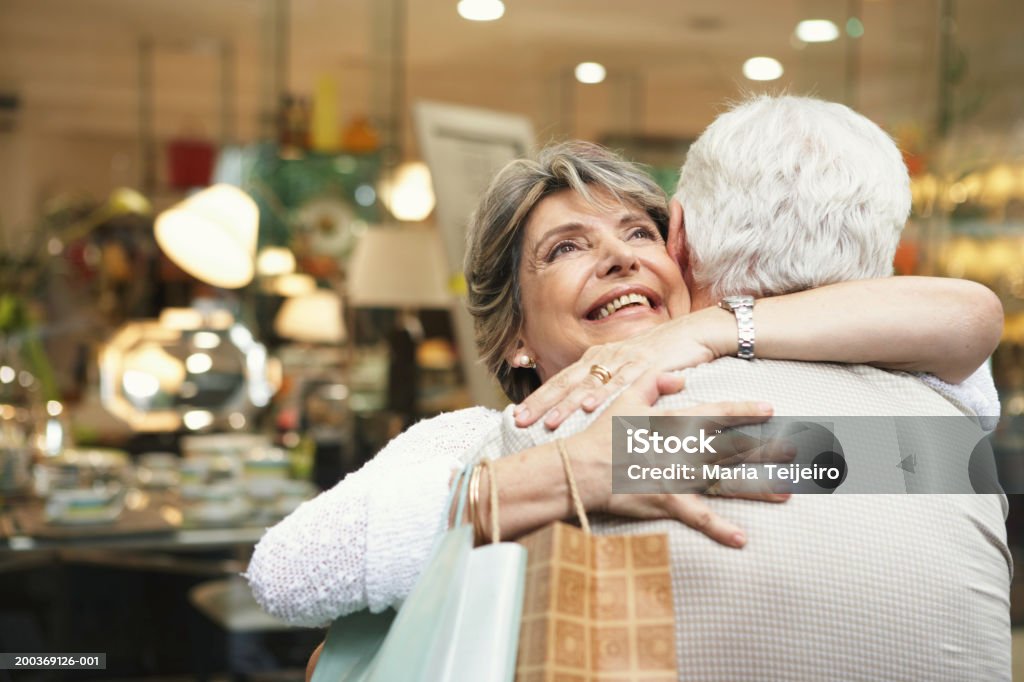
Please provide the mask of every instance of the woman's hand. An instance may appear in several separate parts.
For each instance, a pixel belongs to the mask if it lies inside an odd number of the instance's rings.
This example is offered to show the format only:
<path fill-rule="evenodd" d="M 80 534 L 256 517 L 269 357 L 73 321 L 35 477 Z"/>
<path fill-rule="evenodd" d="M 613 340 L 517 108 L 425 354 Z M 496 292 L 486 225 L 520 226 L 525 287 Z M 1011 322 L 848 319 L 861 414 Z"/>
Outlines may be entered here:
<path fill-rule="evenodd" d="M 592 412 L 623 386 L 630 385 L 648 370 L 676 370 L 699 365 L 735 350 L 735 323 L 731 314 L 716 308 L 709 308 L 671 321 L 626 340 L 592 347 L 585 352 L 581 359 L 550 378 L 514 410 L 516 425 L 525 428 L 544 416 L 544 424 L 550 429 L 556 429 L 571 413 L 580 408 Z M 611 379 L 606 383 L 590 371 L 597 364 L 611 372 Z"/>
<path fill-rule="evenodd" d="M 740 548 L 746 543 L 746 537 L 742 529 L 718 515 L 696 494 L 612 494 L 611 489 L 612 418 L 616 415 L 641 415 L 707 417 L 714 418 L 716 425 L 728 427 L 766 422 L 773 414 L 771 406 L 762 402 L 724 402 L 704 404 L 679 410 L 652 410 L 652 405 L 662 395 L 677 392 L 682 388 L 681 378 L 677 375 L 648 371 L 626 390 L 586 430 L 565 439 L 566 447 L 574 461 L 574 468 L 585 474 L 579 477 L 581 496 L 587 509 L 643 519 L 674 518 L 703 533 L 720 544 Z M 727 496 L 781 503 L 789 498 L 788 494 L 755 489 L 736 489 Z M 770 457 L 771 461 L 784 461 L 793 457 L 790 451 L 782 450 Z"/>

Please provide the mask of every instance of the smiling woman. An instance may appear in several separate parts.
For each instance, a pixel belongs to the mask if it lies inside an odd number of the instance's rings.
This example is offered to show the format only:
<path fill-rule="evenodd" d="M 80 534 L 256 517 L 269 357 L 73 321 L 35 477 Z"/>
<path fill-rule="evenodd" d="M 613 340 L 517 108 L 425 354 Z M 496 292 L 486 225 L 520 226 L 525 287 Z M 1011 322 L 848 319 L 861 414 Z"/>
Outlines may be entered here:
<path fill-rule="evenodd" d="M 628 517 L 677 519 L 727 547 L 743 547 L 747 537 L 737 525 L 719 516 L 697 495 L 611 495 L 611 414 L 647 414 L 661 393 L 679 391 L 683 382 L 662 370 L 691 366 L 737 352 L 736 323 L 732 314 L 714 307 L 689 315 L 689 296 L 675 261 L 666 252 L 669 218 L 665 196 L 640 169 L 595 144 L 565 143 L 544 149 L 536 158 L 515 161 L 495 176 L 471 221 L 465 270 L 480 352 L 512 400 L 521 400 L 540 387 L 573 388 L 575 379 L 558 371 L 614 341 L 642 341 L 658 365 L 634 354 L 616 370 L 607 388 L 619 388 L 630 371 L 641 376 L 588 428 L 564 439 L 584 508 Z M 475 459 L 477 445 L 513 418 L 511 405 L 504 413 L 474 407 L 423 421 L 401 434 L 364 467 L 268 531 L 255 550 L 248 574 L 256 598 L 272 613 L 294 623 L 317 626 L 367 606 L 378 612 L 408 596 L 446 523 L 445 503 L 452 474 Z M 758 302 L 759 356 L 861 362 L 926 352 L 915 340 L 922 329 L 969 373 L 976 367 L 999 314 L 983 315 L 965 340 L 945 333 L 959 318 L 990 310 L 988 291 L 968 283 L 915 277 L 840 284 Z M 514 538 L 573 513 L 558 449 L 550 443 L 503 455 L 490 469 L 501 482 L 501 536 Z M 770 418 L 772 407 L 753 401 L 701 405 L 667 414 L 730 415 L 729 423 L 754 423 Z M 481 485 L 480 516 L 481 540 L 487 536 L 487 486 Z M 787 495 L 747 494 L 757 500 L 782 502 Z M 821 315 L 822 309 L 848 309 L 846 316 Z M 879 319 L 898 319 L 901 325 L 881 327 Z M 928 370 L 924 360 L 911 368 Z"/>
<path fill-rule="evenodd" d="M 689 301 L 679 268 L 666 251 L 665 242 L 655 222 L 648 214 L 617 200 L 604 190 L 593 190 L 589 199 L 568 188 L 550 195 L 536 206 L 527 222 L 519 271 L 522 307 L 526 313 L 522 337 L 506 361 L 514 365 L 515 356 L 527 355 L 534 359 L 541 383 L 582 355 L 589 347 L 615 341 L 661 324 L 689 310 Z"/>

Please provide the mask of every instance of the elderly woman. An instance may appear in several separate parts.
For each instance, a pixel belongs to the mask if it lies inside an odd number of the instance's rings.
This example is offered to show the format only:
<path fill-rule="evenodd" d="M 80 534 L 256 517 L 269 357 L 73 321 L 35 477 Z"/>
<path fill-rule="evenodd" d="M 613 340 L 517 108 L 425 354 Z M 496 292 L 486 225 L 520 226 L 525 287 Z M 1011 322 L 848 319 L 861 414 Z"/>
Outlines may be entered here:
<path fill-rule="evenodd" d="M 678 265 L 666 250 L 668 211 L 664 194 L 641 170 L 596 145 L 569 143 L 546 148 L 536 159 L 515 161 L 497 175 L 483 198 L 471 225 L 465 268 L 480 353 L 512 401 L 520 401 L 593 348 L 665 327 L 674 343 L 649 349 L 651 358 L 636 358 L 637 366 L 617 374 L 641 375 L 591 427 L 565 439 L 586 509 L 639 518 L 676 518 L 728 546 L 743 547 L 743 531 L 713 514 L 695 495 L 611 495 L 610 413 L 644 413 L 661 393 L 681 390 L 679 374 L 660 374 L 738 352 L 733 315 L 714 308 L 689 316 L 689 297 Z M 500 424 L 502 413 L 476 406 L 420 422 L 392 441 L 373 460 L 269 530 L 257 546 L 247 574 L 256 597 L 269 612 L 299 625 L 320 626 L 364 607 L 379 612 L 404 598 L 412 588 L 446 522 L 444 505 L 452 474 L 474 458 L 474 445 Z M 1002 322 L 986 289 L 962 281 L 896 278 L 836 285 L 757 302 L 759 357 L 860 362 L 931 372 L 955 382 L 970 374 L 992 350 Z M 501 482 L 502 536 L 514 537 L 572 513 L 560 459 L 553 443 L 501 458 L 492 468 Z M 751 402 L 705 405 L 672 414 L 735 415 L 739 420 L 756 421 L 769 418 L 771 406 Z M 844 317 L 818 315 L 822 307 L 847 310 Z M 948 329 L 965 329 L 971 338 L 951 338 Z M 569 380 L 546 403 L 559 402 Z M 786 497 L 764 494 L 761 500 L 782 501 Z"/>

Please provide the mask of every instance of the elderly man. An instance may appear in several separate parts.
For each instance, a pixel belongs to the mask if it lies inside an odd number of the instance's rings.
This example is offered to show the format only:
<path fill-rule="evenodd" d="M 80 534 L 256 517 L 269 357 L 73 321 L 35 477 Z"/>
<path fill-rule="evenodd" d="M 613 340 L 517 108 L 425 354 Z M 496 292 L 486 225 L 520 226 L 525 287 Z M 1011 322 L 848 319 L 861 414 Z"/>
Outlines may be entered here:
<path fill-rule="evenodd" d="M 680 677 L 689 680 L 816 680 L 827 679 L 997 680 L 1010 678 L 1009 578 L 1011 569 L 1004 528 L 1006 501 L 1002 495 L 796 495 L 784 506 L 717 498 L 707 500 L 714 512 L 744 527 L 751 541 L 742 551 L 727 549 L 673 521 L 605 523 L 607 532 L 669 532 L 673 556 Z M 672 243 L 690 286 L 694 310 L 715 305 L 725 297 L 738 319 L 740 355 L 757 355 L 747 297 L 783 294 L 839 281 L 887 276 L 909 207 L 908 177 L 896 146 L 876 125 L 842 105 L 795 97 L 758 97 L 720 116 L 691 147 L 672 206 Z M 957 416 L 972 412 L 919 377 L 865 366 L 725 358 L 687 371 L 685 391 L 659 400 L 658 407 L 678 407 L 713 401 L 755 398 L 771 402 L 777 415 Z M 538 424 L 524 432 L 537 444 L 585 426 L 591 417 L 577 412 L 552 434 Z M 823 315 L 843 315 L 843 310 L 822 310 Z M 523 430 L 508 438 L 522 444 Z"/>

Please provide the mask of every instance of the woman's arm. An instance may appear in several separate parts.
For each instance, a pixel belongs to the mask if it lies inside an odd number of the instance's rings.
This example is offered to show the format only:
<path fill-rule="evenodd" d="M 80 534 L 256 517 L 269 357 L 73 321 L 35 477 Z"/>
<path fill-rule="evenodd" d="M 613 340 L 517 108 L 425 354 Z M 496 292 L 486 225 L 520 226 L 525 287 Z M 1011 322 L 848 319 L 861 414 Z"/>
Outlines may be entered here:
<path fill-rule="evenodd" d="M 256 547 L 246 575 L 255 598 L 266 611 L 293 624 L 320 628 L 340 616 L 366 608 L 378 613 L 408 595 L 425 566 L 438 536 L 446 528 L 446 503 L 452 474 L 477 456 L 478 446 L 501 424 L 497 412 L 474 407 L 421 422 L 390 442 L 372 461 L 268 530 Z M 736 547 L 739 528 L 712 513 L 697 495 L 611 495 L 611 411 L 568 441 L 587 508 L 643 518 L 675 517 L 719 541 Z M 499 476 L 503 537 L 515 537 L 550 522 L 572 516 L 564 475 L 555 445 L 543 445 L 501 458 L 495 466 Z M 661 394 L 680 390 L 680 378 L 652 374 L 639 380 L 615 402 L 621 413 L 642 414 Z M 680 414 L 735 415 L 735 423 L 757 423 L 768 419 L 770 411 L 755 403 L 720 403 L 675 411 Z M 755 492 L 745 497 L 782 502 L 789 496 Z M 487 486 L 482 486 L 481 507 L 487 509 Z"/>
<path fill-rule="evenodd" d="M 918 277 L 892 277 L 881 279 L 845 282 L 794 294 L 760 300 L 755 308 L 758 355 L 767 358 L 871 364 L 889 369 L 928 372 L 950 383 L 959 383 L 972 374 L 994 351 L 1002 333 L 1003 309 L 998 297 L 983 285 L 959 279 Z M 717 331 L 719 356 L 736 353 L 736 336 L 733 328 L 731 341 L 726 341 L 722 331 Z"/>
<path fill-rule="evenodd" d="M 982 364 L 998 343 L 1002 328 L 1002 307 L 997 297 L 984 286 L 964 280 L 918 277 L 892 277 L 881 279 L 845 282 L 757 301 L 754 311 L 757 356 L 762 358 L 862 363 L 893 369 L 929 372 L 953 384 L 963 380 Z M 650 366 L 664 370 L 694 366 L 737 351 L 736 323 L 731 313 L 710 306 L 625 341 L 592 348 L 581 359 L 545 383 L 517 408 L 517 425 L 527 426 L 546 414 L 545 423 L 552 429 L 576 408 L 592 410 L 616 390 L 629 383 Z M 613 380 L 604 387 L 589 372 L 592 365 L 601 364 L 612 372 Z"/>
<path fill-rule="evenodd" d="M 665 375 L 652 369 L 631 385 L 599 416 L 585 429 L 564 439 L 584 508 L 593 512 L 602 512 L 642 519 L 671 518 L 682 522 L 721 544 L 737 548 L 745 544 L 746 538 L 741 528 L 713 512 L 699 494 L 612 494 L 612 421 L 615 415 L 658 415 L 714 418 L 716 426 L 732 426 L 765 422 L 773 415 L 770 405 L 757 402 L 720 402 L 673 410 L 652 410 L 652 405 L 662 395 L 678 392 L 682 387 L 682 377 L 677 373 Z M 509 455 L 494 462 L 490 468 L 498 482 L 500 530 L 503 538 L 516 538 L 553 521 L 575 516 L 566 477 L 556 443 L 550 442 Z M 748 491 L 737 490 L 730 496 L 770 502 L 784 502 L 790 495 L 751 487 Z M 488 485 L 481 481 L 478 511 L 484 533 L 490 528 Z M 792 455 L 778 452 L 765 455 L 765 461 L 790 462 Z"/>
<path fill-rule="evenodd" d="M 390 442 L 374 459 L 329 490 L 308 502 L 266 532 L 256 547 L 246 575 L 256 599 L 266 611 L 296 625 L 320 627 L 340 616 L 369 607 L 377 613 L 408 594 L 428 559 L 435 539 L 443 527 L 451 472 L 464 466 L 476 443 L 499 424 L 499 413 L 474 407 L 422 421 Z"/>

